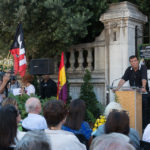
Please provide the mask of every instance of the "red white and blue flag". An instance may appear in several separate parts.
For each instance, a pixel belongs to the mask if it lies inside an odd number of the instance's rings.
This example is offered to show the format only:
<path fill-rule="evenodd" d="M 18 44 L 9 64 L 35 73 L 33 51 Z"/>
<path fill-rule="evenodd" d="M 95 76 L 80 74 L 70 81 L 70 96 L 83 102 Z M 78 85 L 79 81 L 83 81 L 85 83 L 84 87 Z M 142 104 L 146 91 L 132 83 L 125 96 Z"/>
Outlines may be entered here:
<path fill-rule="evenodd" d="M 16 75 L 19 71 L 20 76 L 22 77 L 24 76 L 26 72 L 27 64 L 25 52 L 25 48 L 24 39 L 23 33 L 22 24 L 20 23 L 17 28 L 14 40 L 12 45 L 10 49 L 10 51 L 14 58 L 14 72 Z"/>

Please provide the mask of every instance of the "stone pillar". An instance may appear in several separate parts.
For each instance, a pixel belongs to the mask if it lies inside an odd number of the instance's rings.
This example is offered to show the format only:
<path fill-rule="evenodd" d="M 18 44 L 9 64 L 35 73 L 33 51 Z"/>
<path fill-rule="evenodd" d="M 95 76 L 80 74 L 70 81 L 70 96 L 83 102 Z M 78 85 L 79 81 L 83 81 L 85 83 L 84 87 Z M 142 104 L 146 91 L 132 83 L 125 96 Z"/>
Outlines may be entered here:
<path fill-rule="evenodd" d="M 76 70 L 78 71 L 82 71 L 83 69 L 83 49 L 79 49 L 78 52 L 79 52 L 78 61 L 79 66 L 78 66 Z"/>
<path fill-rule="evenodd" d="M 64 55 L 64 61 L 65 67 L 67 62 L 66 54 L 65 52 Z"/>
<path fill-rule="evenodd" d="M 87 49 L 88 53 L 87 58 L 87 62 L 88 64 L 87 68 L 90 72 L 92 69 L 92 49 L 89 48 Z"/>
<path fill-rule="evenodd" d="M 107 53 L 106 59 L 109 59 L 105 62 L 107 63 L 106 74 L 108 74 L 107 78 L 108 82 L 108 86 L 110 86 L 115 79 L 121 78 L 124 73 L 125 69 L 129 66 L 129 60 L 128 62 L 129 56 L 136 54 L 135 53 L 135 27 L 138 26 L 142 30 L 141 26 L 147 21 L 147 17 L 140 12 L 137 7 L 137 6 L 129 2 L 125 1 L 123 2 L 111 4 L 108 10 L 101 16 L 100 21 L 104 22 L 105 30 L 105 45 L 106 55 Z M 114 100 L 114 94 L 110 92 L 110 101 Z M 115 82 L 114 81 L 114 86 L 117 86 L 119 80 Z M 125 86 L 128 86 L 128 83 L 126 83 Z"/>
<path fill-rule="evenodd" d="M 70 61 L 70 66 L 68 70 L 68 72 L 73 72 L 74 70 L 75 57 L 74 56 L 74 50 L 72 48 L 70 51 L 70 56 L 69 63 Z"/>

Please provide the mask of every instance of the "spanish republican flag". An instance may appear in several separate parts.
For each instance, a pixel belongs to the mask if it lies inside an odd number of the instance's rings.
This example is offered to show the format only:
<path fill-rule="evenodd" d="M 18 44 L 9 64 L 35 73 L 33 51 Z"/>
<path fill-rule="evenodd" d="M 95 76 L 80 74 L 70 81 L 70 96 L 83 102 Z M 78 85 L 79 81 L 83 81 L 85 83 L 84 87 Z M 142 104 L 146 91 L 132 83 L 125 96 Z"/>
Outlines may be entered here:
<path fill-rule="evenodd" d="M 58 101 L 59 99 L 64 101 L 66 104 L 67 96 L 67 91 L 66 76 L 65 70 L 64 59 L 64 54 L 62 51 L 61 58 L 59 69 L 58 80 L 57 93 L 57 97 Z"/>

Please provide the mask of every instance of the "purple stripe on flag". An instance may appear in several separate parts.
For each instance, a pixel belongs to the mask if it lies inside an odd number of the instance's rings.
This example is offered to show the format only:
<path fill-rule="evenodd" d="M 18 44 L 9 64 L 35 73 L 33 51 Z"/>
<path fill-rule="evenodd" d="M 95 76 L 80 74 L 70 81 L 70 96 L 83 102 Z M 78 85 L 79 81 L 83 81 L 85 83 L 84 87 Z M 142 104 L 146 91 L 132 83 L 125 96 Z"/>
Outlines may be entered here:
<path fill-rule="evenodd" d="M 59 99 L 64 101 L 66 104 L 67 96 L 67 85 L 65 83 L 64 85 L 61 89 L 59 95 Z"/>

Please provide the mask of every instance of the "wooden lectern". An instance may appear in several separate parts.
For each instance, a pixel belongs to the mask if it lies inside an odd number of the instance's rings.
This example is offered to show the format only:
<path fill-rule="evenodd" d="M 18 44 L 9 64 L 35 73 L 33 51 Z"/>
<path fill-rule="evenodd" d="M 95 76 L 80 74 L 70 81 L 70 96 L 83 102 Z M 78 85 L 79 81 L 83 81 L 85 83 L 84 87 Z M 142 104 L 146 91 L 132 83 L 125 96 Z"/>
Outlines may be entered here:
<path fill-rule="evenodd" d="M 119 103 L 120 103 L 123 108 L 124 109 L 128 111 L 129 113 L 130 123 L 130 127 L 136 129 L 139 133 L 141 138 L 142 136 L 142 96 L 139 92 L 138 93 L 136 89 L 132 90 L 134 89 L 121 89 L 120 91 L 116 91 L 116 95 Z"/>

